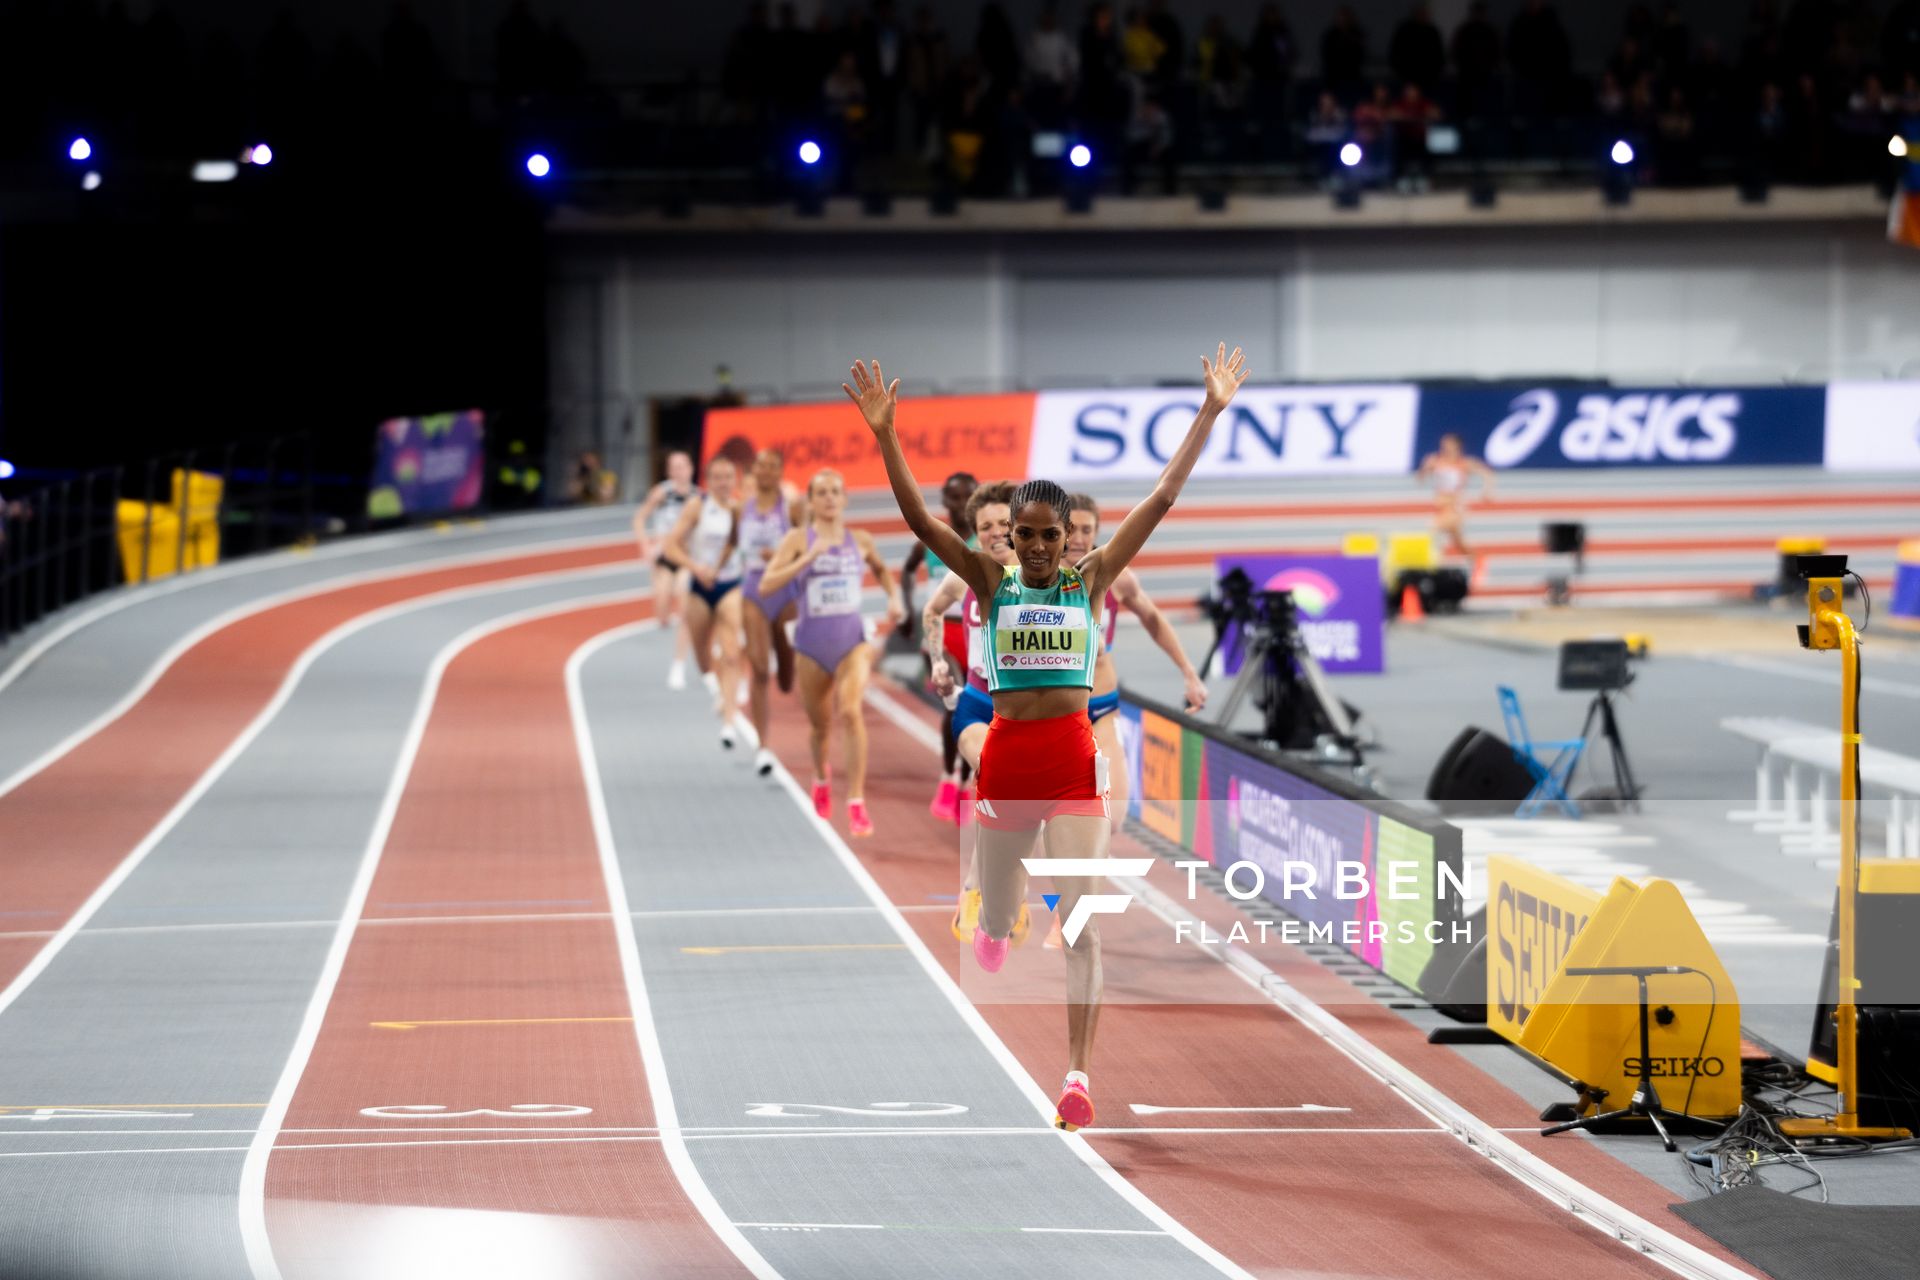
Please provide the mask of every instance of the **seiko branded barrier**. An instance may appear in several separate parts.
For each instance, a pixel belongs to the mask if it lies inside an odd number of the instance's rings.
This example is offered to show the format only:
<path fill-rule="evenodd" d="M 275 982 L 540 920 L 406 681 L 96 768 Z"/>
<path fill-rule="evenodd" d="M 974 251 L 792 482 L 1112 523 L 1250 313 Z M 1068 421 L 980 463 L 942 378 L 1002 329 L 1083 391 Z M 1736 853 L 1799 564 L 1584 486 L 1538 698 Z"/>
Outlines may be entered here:
<path fill-rule="evenodd" d="M 1268 936 L 1274 942 L 1338 945 L 1422 996 L 1423 974 L 1451 975 L 1475 940 L 1461 908 L 1468 891 L 1463 881 L 1461 831 L 1441 819 L 1408 808 L 1329 773 L 1311 769 L 1123 688 L 1118 727 L 1130 783 L 1129 818 L 1228 875 L 1228 891 L 1241 899 L 1259 898 L 1291 917 Z"/>
<path fill-rule="evenodd" d="M 1218 423 L 1194 474 L 1204 478 L 1282 479 L 1407 474 L 1449 434 L 1459 435 L 1466 451 L 1498 470 L 1799 466 L 1841 471 L 1920 471 L 1920 382 L 1838 383 L 1822 386 L 1620 388 L 1602 384 L 1513 382 L 1470 386 L 1394 384 L 1248 386 Z M 906 450 L 928 485 L 957 470 L 988 478 L 1044 476 L 1071 487 L 1153 479 L 1199 406 L 1197 387 L 1160 387 L 919 398 L 900 414 Z M 780 447 L 797 475 L 828 465 L 840 469 L 851 489 L 885 488 L 885 474 L 864 423 L 845 402 L 711 410 L 706 421 L 704 454 L 726 453 L 745 463 L 759 447 Z"/>

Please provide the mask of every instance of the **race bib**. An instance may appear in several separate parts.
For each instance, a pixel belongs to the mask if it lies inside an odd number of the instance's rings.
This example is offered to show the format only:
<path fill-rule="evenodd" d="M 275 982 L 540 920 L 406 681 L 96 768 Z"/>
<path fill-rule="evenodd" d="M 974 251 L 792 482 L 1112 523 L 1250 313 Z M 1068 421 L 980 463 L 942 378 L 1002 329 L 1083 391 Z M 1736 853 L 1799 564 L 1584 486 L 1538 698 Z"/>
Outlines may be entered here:
<path fill-rule="evenodd" d="M 1087 612 L 1084 608 L 1024 604 L 1003 607 L 996 616 L 995 654 L 998 667 L 1013 671 L 1080 670 L 1086 668 L 1089 637 Z"/>
<path fill-rule="evenodd" d="M 857 613 L 860 605 L 860 576 L 853 574 L 837 574 L 809 577 L 807 584 L 807 611 L 809 616 L 818 618 L 847 615 Z"/>

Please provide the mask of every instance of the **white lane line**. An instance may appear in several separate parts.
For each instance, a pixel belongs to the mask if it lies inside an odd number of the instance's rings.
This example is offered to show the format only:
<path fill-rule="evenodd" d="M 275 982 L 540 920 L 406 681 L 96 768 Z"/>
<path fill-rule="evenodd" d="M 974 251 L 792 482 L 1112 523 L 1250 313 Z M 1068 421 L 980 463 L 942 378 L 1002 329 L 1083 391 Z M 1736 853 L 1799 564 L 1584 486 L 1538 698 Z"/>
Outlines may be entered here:
<path fill-rule="evenodd" d="M 1526 1186 L 1573 1214 L 1577 1219 L 1643 1253 L 1673 1271 L 1696 1280 L 1752 1280 L 1746 1272 L 1627 1210 L 1503 1135 L 1505 1131 L 1492 1126 L 1295 989 L 1244 948 L 1229 946 L 1203 949 L 1358 1066 L 1474 1151 L 1486 1156 Z M 1121 878 L 1120 882 L 1166 923 L 1200 923 L 1196 915 L 1143 879 Z M 884 713 L 918 740 L 937 751 L 938 736 L 893 699 L 868 686 L 869 701 L 879 696 Z"/>
<path fill-rule="evenodd" d="M 747 1228 L 814 1231 L 821 1230 L 884 1230 L 889 1229 L 882 1224 L 842 1223 L 757 1222 L 737 1222 L 736 1226 Z"/>
<path fill-rule="evenodd" d="M 372 554 L 397 547 L 446 539 L 447 533 L 401 529 L 389 534 L 359 536 L 311 550 L 290 549 L 231 561 L 153 583 L 121 587 L 105 599 L 75 613 L 39 639 L 0 671 L 0 692 L 4 690 L 50 649 L 79 631 L 129 607 L 204 585 L 275 569 Z M 432 567 L 482 562 L 492 556 L 510 557 L 531 554 L 523 544 L 505 550 L 491 549 L 438 560 L 428 559 L 404 566 L 391 566 L 391 572 L 403 573 Z M 544 514 L 515 517 L 515 528 L 591 522 L 572 513 L 551 516 Z M 596 544 L 612 544 L 627 540 L 612 534 L 564 539 L 537 545 L 563 549 Z M 333 579 L 334 586 L 350 579 Z"/>
<path fill-rule="evenodd" d="M 778 1280 L 778 1273 L 723 1211 L 691 1157 L 682 1132 L 641 963 L 632 918 L 627 910 L 614 910 L 613 923 L 636 1037 L 665 1156 L 682 1190 L 720 1240 L 752 1275 L 762 1280 Z M 565 668 L 565 685 L 577 754 L 586 790 L 591 821 L 610 907 L 629 908 L 631 903 L 616 849 L 591 730 L 581 689 L 581 669 L 593 656 L 615 641 L 640 633 L 641 627 L 626 626 L 609 630 L 583 644 L 569 659 Z"/>
<path fill-rule="evenodd" d="M 1118 1236 L 1165 1236 L 1167 1232 L 1157 1230 L 1051 1227 L 1022 1227 L 1018 1229 L 1023 1233 L 1040 1234 L 1068 1234 Z"/>
<path fill-rule="evenodd" d="M 1838 688 L 1843 678 L 1837 663 L 1831 666 L 1776 660 L 1738 654 L 1729 654 L 1715 658 L 1716 662 L 1766 674 L 1799 679 Z M 1920 686 L 1873 676 L 1862 676 L 1861 685 L 1865 691 L 1906 699 L 1920 699 Z"/>
<path fill-rule="evenodd" d="M 1263 1106 L 1241 1107 L 1207 1106 L 1167 1106 L 1133 1103 L 1129 1108 L 1137 1115 L 1182 1114 L 1287 1114 L 1310 1113 L 1349 1113 L 1352 1109 L 1316 1104 L 1304 1104 L 1292 1106 Z"/>
<path fill-rule="evenodd" d="M 862 1126 L 774 1128 L 685 1126 L 677 1131 L 690 1136 L 733 1138 L 836 1137 L 1058 1137 L 1058 1132 L 1050 1126 L 1008 1127 L 984 1126 Z M 1152 1126 L 1128 1127 L 1086 1127 L 1079 1132 L 1109 1138 L 1154 1135 L 1281 1135 L 1354 1134 L 1384 1136 L 1451 1136 L 1448 1130 L 1433 1126 L 1405 1127 L 1317 1125 L 1271 1126 Z M 280 1136 L 375 1133 L 384 1134 L 620 1134 L 657 1135 L 662 1131 L 652 1126 L 414 1126 L 283 1128 Z M 48 1136 L 105 1136 L 148 1135 L 182 1136 L 255 1134 L 256 1128 L 221 1128 L 115 1129 L 36 1129 L 0 1132 L 0 1142 L 10 1138 L 35 1139 Z M 1538 1126 L 1503 1128 L 1502 1132 L 1537 1133 Z M 276 1146 L 276 1152 L 294 1144 L 282 1143 Z"/>
<path fill-rule="evenodd" d="M 322 928 L 337 928 L 337 918 L 302 920 L 213 922 L 89 927 L 81 931 L 80 937 L 231 931 Z M 440 924 L 536 923 L 609 919 L 605 912 L 558 912 L 501 914 L 362 918 L 362 926 L 422 926 Z M 843 906 L 839 907 L 750 908 L 645 911 L 632 913 L 635 919 L 759 917 L 768 915 L 877 914 L 873 906 Z M 53 937 L 57 930 L 0 932 L 0 941 Z M 951 914 L 951 907 L 936 904 L 900 907 L 906 912 Z"/>
<path fill-rule="evenodd" d="M 243 1163 L 238 1200 L 239 1228 L 255 1280 L 278 1280 L 281 1274 L 272 1251 L 265 1215 L 265 1184 L 268 1162 L 281 1126 L 311 1056 L 428 723 L 444 671 L 461 652 L 487 636 L 533 620 L 626 601 L 640 602 L 648 592 L 628 590 L 537 605 L 511 612 L 472 626 L 445 644 L 433 657 L 324 963 L 293 1046 Z M 622 565 L 619 571 L 630 575 L 632 567 Z M 606 576 L 604 572 L 577 576 Z"/>
<path fill-rule="evenodd" d="M 145 671 L 133 687 L 107 709 L 1 781 L 0 796 L 4 796 L 44 770 L 121 717 L 149 693 L 161 678 L 185 653 L 218 632 L 268 610 L 339 591 L 445 570 L 521 560 L 529 557 L 616 544 L 620 540 L 601 537 L 566 540 L 534 552 L 518 549 L 503 551 L 495 550 L 433 562 L 427 566 L 409 566 L 365 571 L 291 589 L 249 601 L 205 621 L 169 646 Z M 78 619 L 73 627 L 52 633 L 14 664 L 0 681 L 1 690 L 45 649 L 85 623 Z M 152 595 L 131 595 L 114 609 Z M 621 567 L 631 573 L 635 566 L 627 564 Z"/>
<path fill-rule="evenodd" d="M 556 583 L 632 574 L 631 565 L 621 564 L 585 569 L 573 569 L 448 589 L 388 605 L 355 617 L 329 631 L 300 654 L 269 701 L 190 788 L 51 937 L 0 994 L 0 1015 L 5 1012 L 87 924 L 119 887 L 280 713 L 309 669 L 329 650 L 357 632 L 392 618 L 445 603 Z"/>

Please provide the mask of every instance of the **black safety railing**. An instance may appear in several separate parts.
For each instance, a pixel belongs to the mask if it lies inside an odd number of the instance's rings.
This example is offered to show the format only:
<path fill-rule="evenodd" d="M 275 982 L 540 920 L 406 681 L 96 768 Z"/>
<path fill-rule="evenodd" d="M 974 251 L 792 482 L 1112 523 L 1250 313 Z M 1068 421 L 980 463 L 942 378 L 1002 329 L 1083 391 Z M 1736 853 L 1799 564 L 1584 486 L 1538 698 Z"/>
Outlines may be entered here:
<path fill-rule="evenodd" d="M 141 463 L 19 478 L 0 488 L 0 643 L 67 606 L 112 587 L 202 571 L 216 563 L 311 539 L 317 533 L 312 436 L 298 433 L 160 455 Z M 218 478 L 217 497 L 203 501 L 206 482 L 195 477 Z"/>

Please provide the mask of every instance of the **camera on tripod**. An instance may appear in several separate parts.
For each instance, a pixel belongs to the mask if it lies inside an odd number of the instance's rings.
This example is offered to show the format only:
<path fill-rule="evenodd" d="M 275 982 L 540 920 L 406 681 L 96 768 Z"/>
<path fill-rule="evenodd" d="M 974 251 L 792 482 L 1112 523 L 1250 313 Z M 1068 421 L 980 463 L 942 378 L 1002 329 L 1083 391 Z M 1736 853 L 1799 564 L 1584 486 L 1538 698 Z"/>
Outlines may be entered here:
<path fill-rule="evenodd" d="M 1593 693 L 1580 734 L 1582 741 L 1591 739 L 1596 722 L 1609 751 L 1614 780 L 1612 789 L 1582 796 L 1582 805 L 1610 804 L 1620 809 L 1638 808 L 1641 789 L 1634 775 L 1614 709 L 1612 695 L 1627 689 L 1636 676 L 1630 667 L 1631 649 L 1626 639 L 1567 640 L 1561 645 L 1557 686 L 1563 691 Z"/>
<path fill-rule="evenodd" d="M 1264 715 L 1259 741 L 1276 750 L 1311 751 L 1322 760 L 1350 763 L 1356 770 L 1363 770 L 1362 745 L 1355 724 L 1358 712 L 1334 696 L 1300 629 L 1296 603 L 1291 592 L 1259 589 L 1243 568 L 1234 567 L 1218 581 L 1216 592 L 1200 602 L 1215 626 L 1215 638 L 1201 669 L 1207 671 L 1223 648 L 1237 648 L 1242 660 L 1234 685 L 1219 706 L 1216 723 L 1229 727 L 1242 701 L 1251 693 L 1254 706 Z"/>

